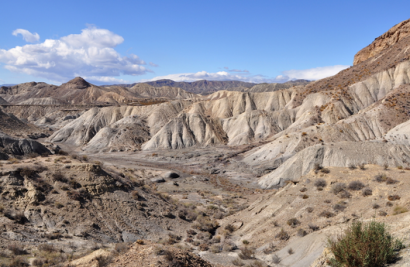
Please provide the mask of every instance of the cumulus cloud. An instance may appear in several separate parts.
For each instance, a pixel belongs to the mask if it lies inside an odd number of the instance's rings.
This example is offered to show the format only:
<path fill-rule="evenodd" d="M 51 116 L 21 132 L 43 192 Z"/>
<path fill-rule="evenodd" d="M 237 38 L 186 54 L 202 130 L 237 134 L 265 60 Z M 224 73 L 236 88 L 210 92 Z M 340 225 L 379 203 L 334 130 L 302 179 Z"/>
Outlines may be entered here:
<path fill-rule="evenodd" d="M 332 76 L 345 69 L 350 67 L 351 66 L 343 65 L 336 65 L 334 66 L 330 66 L 313 68 L 309 69 L 301 70 L 290 70 L 284 71 L 283 70 L 282 75 L 277 76 L 276 79 L 281 80 L 285 79 L 291 80 L 296 79 L 317 80 Z"/>
<path fill-rule="evenodd" d="M 12 33 L 14 36 L 18 36 L 16 35 L 21 34 L 23 38 L 26 42 L 34 43 L 39 41 L 40 37 L 38 33 L 32 33 L 27 30 L 23 29 L 17 29 L 12 32 Z"/>
<path fill-rule="evenodd" d="M 149 62 L 149 65 L 155 67 L 157 67 L 160 66 L 152 62 Z"/>
<path fill-rule="evenodd" d="M 141 80 L 141 82 L 152 81 L 163 79 L 168 79 L 176 81 L 184 81 L 189 82 L 201 80 L 226 81 L 233 80 L 255 83 L 281 83 L 297 79 L 316 80 L 328 77 L 336 74 L 342 70 L 347 68 L 350 66 L 340 65 L 335 66 L 320 67 L 303 70 L 293 70 L 283 71 L 282 74 L 273 78 L 262 75 L 251 75 L 247 70 L 241 70 L 240 73 L 231 73 L 236 71 L 227 67 L 223 67 L 229 71 L 223 71 L 212 73 L 204 71 L 193 73 L 188 73 L 172 74 L 156 77 L 150 80 Z"/>
<path fill-rule="evenodd" d="M 15 47 L 8 50 L 0 49 L 0 62 L 5 64 L 5 68 L 12 71 L 31 75 L 44 78 L 55 81 L 64 82 L 76 76 L 89 77 L 97 81 L 109 80 L 116 76 L 125 75 L 142 75 L 152 71 L 145 67 L 146 63 L 136 55 L 132 54 L 129 56 L 121 56 L 114 48 L 124 41 L 122 37 L 106 29 L 99 29 L 94 27 L 84 28 L 80 34 L 73 34 L 57 39 L 48 39 L 41 43 Z"/>
<path fill-rule="evenodd" d="M 274 79 L 268 79 L 261 75 L 250 75 L 246 76 L 237 74 L 233 74 L 226 71 L 222 71 L 214 73 L 203 71 L 195 73 L 189 73 L 171 74 L 163 76 L 158 76 L 152 79 L 148 80 L 141 80 L 140 82 L 152 81 L 164 79 L 169 79 L 175 81 L 184 81 L 189 82 L 201 80 L 223 81 L 236 80 L 248 82 L 260 83 L 265 82 L 274 82 Z"/>
<path fill-rule="evenodd" d="M 224 69 L 225 69 L 229 72 L 245 73 L 249 73 L 249 71 L 247 70 L 233 69 L 228 68 L 230 67 L 224 67 Z"/>

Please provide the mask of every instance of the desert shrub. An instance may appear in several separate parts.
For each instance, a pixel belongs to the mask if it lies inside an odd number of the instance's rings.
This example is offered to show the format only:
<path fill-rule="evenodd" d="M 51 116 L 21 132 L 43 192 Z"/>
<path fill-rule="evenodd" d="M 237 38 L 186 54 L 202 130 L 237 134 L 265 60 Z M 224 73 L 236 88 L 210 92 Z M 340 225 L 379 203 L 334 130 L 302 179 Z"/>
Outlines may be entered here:
<path fill-rule="evenodd" d="M 305 194 L 301 196 L 303 200 L 304 199 L 308 199 L 309 197 L 309 196 Z"/>
<path fill-rule="evenodd" d="M 138 191 L 133 191 L 131 194 L 134 200 L 139 200 L 141 197 Z"/>
<path fill-rule="evenodd" d="M 324 203 L 330 204 L 331 202 L 331 200 L 330 199 L 326 199 L 325 201 L 324 199 Z"/>
<path fill-rule="evenodd" d="M 68 180 L 65 176 L 61 171 L 57 171 L 55 172 L 50 176 L 52 176 L 52 180 L 54 181 L 58 181 L 63 183 L 67 183 L 68 181 Z"/>
<path fill-rule="evenodd" d="M 356 165 L 354 164 L 349 164 L 348 168 L 349 166 L 349 169 L 353 170 L 356 169 Z"/>
<path fill-rule="evenodd" d="M 191 210 L 185 208 L 178 211 L 178 217 L 184 220 L 189 221 L 193 221 L 197 219 L 198 215 L 195 211 Z"/>
<path fill-rule="evenodd" d="M 308 226 L 310 230 L 311 229 L 312 231 L 316 231 L 319 230 L 319 226 L 313 224 L 309 224 Z"/>
<path fill-rule="evenodd" d="M 308 234 L 307 233 L 304 229 L 299 228 L 301 229 L 298 229 L 297 234 L 298 236 L 302 237 Z"/>
<path fill-rule="evenodd" d="M 309 212 L 307 213 L 312 213 L 314 209 L 312 207 L 308 207 L 305 209 Z"/>
<path fill-rule="evenodd" d="M 67 193 L 66 193 L 68 198 L 70 198 L 72 200 L 81 201 L 83 200 L 79 192 L 74 190 L 69 190 L 71 191 L 67 191 Z"/>
<path fill-rule="evenodd" d="M 201 243 L 199 246 L 199 250 L 202 251 L 207 251 L 209 248 L 208 244 L 204 243 Z"/>
<path fill-rule="evenodd" d="M 191 226 L 195 229 L 197 229 L 201 231 L 212 233 L 216 232 L 215 231 L 219 226 L 218 222 L 209 219 L 211 218 L 204 216 L 198 216 L 195 223 Z"/>
<path fill-rule="evenodd" d="M 320 171 L 323 173 L 327 174 L 331 172 L 330 171 L 328 168 L 322 168 Z"/>
<path fill-rule="evenodd" d="M 290 255 L 294 254 L 294 252 L 292 248 L 289 248 L 287 252 L 288 252 L 289 256 Z"/>
<path fill-rule="evenodd" d="M 350 190 L 358 191 L 359 190 L 363 189 L 365 187 L 363 183 L 359 181 L 353 181 L 349 183 L 348 188 Z"/>
<path fill-rule="evenodd" d="M 395 250 L 401 249 L 403 245 L 399 240 L 395 239 L 387 232 L 385 224 L 373 221 L 368 223 L 357 222 L 353 222 L 343 234 L 338 236 L 335 240 L 328 239 L 328 246 L 334 256 L 329 262 L 329 266 L 343 266 L 350 267 L 357 266 L 378 267 L 385 266 L 385 264 L 391 262 L 396 258 L 396 254 Z"/>
<path fill-rule="evenodd" d="M 282 228 L 280 232 L 276 235 L 275 234 L 275 238 L 282 240 L 288 240 L 290 237 L 288 233 Z"/>
<path fill-rule="evenodd" d="M 330 218 L 335 216 L 335 214 L 329 211 L 324 211 L 320 213 L 319 216 L 320 217 Z"/>
<path fill-rule="evenodd" d="M 300 192 L 306 192 L 308 190 L 306 189 L 308 188 L 304 187 L 300 189 Z"/>
<path fill-rule="evenodd" d="M 398 181 L 391 178 L 387 178 L 386 183 L 387 184 L 394 184 L 398 183 Z"/>
<path fill-rule="evenodd" d="M 64 207 L 64 205 L 58 202 L 57 202 L 54 204 L 56 208 L 60 209 L 60 208 Z"/>
<path fill-rule="evenodd" d="M 326 180 L 322 179 L 318 179 L 314 182 L 314 186 L 319 187 L 326 187 L 327 185 L 327 184 Z"/>
<path fill-rule="evenodd" d="M 232 261 L 231 263 L 236 266 L 244 266 L 245 264 L 239 259 L 241 258 L 237 258 L 233 260 Z"/>
<path fill-rule="evenodd" d="M 222 252 L 222 246 L 218 245 L 212 245 L 209 250 L 210 252 L 214 253 L 218 253 Z"/>
<path fill-rule="evenodd" d="M 109 265 L 112 261 L 112 257 L 111 255 L 103 256 L 105 255 L 100 255 L 96 257 L 95 258 L 96 262 L 97 260 L 98 266 L 98 267 L 102 267 L 109 266 Z"/>
<path fill-rule="evenodd" d="M 336 195 L 346 189 L 346 184 L 342 183 L 336 183 L 332 185 L 332 192 Z"/>
<path fill-rule="evenodd" d="M 396 206 L 393 211 L 393 215 L 397 215 L 403 213 L 408 212 L 408 209 L 406 207 L 400 206 Z"/>
<path fill-rule="evenodd" d="M 14 212 L 10 210 L 8 210 L 4 212 L 4 216 L 14 221 L 19 224 L 24 224 L 29 221 L 28 220 L 25 216 L 23 212 L 19 211 L 16 211 Z"/>
<path fill-rule="evenodd" d="M 386 201 L 386 206 L 388 207 L 392 207 L 393 206 L 393 202 L 392 204 L 389 200 L 387 203 Z"/>
<path fill-rule="evenodd" d="M 344 211 L 346 207 L 346 206 L 340 204 L 336 204 L 333 206 L 333 210 L 337 212 L 342 211 Z"/>
<path fill-rule="evenodd" d="M 243 247 L 239 250 L 241 251 L 238 256 L 240 257 L 240 259 L 244 260 L 253 259 L 255 255 L 255 250 L 246 246 L 247 247 Z"/>
<path fill-rule="evenodd" d="M 380 208 L 380 205 L 376 204 L 378 203 L 373 203 L 372 206 L 373 209 L 377 209 Z"/>
<path fill-rule="evenodd" d="M 378 214 L 379 216 L 383 216 L 383 217 L 387 215 L 387 213 L 383 211 L 379 211 Z"/>
<path fill-rule="evenodd" d="M 375 176 L 375 180 L 378 182 L 385 182 L 387 179 L 387 175 L 384 173 L 380 173 Z"/>
<path fill-rule="evenodd" d="M 87 162 L 88 160 L 88 156 L 84 155 L 81 157 L 81 160 Z"/>
<path fill-rule="evenodd" d="M 225 231 L 226 230 L 231 233 L 234 231 L 235 231 L 235 227 L 231 224 L 227 224 L 225 227 Z"/>
<path fill-rule="evenodd" d="M 23 255 L 27 254 L 27 251 L 21 246 L 17 244 L 12 244 L 8 245 L 7 249 L 11 251 L 13 255 Z"/>
<path fill-rule="evenodd" d="M 404 168 L 401 166 L 397 166 L 397 170 L 398 169 L 402 170 Z"/>
<path fill-rule="evenodd" d="M 247 240 L 242 240 L 242 242 L 245 246 L 250 244 L 251 243 Z"/>
<path fill-rule="evenodd" d="M 362 191 L 362 196 L 368 196 L 372 195 L 372 190 L 369 188 L 364 188 Z"/>
<path fill-rule="evenodd" d="M 288 220 L 287 223 L 287 224 L 293 228 L 297 227 L 300 223 L 300 221 L 295 218 L 292 218 Z"/>
<path fill-rule="evenodd" d="M 114 247 L 114 251 L 113 249 L 114 254 L 119 255 L 124 253 L 128 251 L 129 249 L 129 247 L 127 243 L 117 243 Z M 158 253 L 157 255 L 159 255 Z"/>
<path fill-rule="evenodd" d="M 361 170 L 365 170 L 365 165 L 366 164 L 362 163 L 358 165 L 360 169 Z"/>
<path fill-rule="evenodd" d="M 388 170 L 389 166 L 386 162 L 384 165 L 383 163 L 383 166 L 384 170 Z"/>
<path fill-rule="evenodd" d="M 33 266 L 40 267 L 44 266 L 46 263 L 47 262 L 43 259 L 41 258 L 37 258 L 33 260 L 32 263 Z"/>
<path fill-rule="evenodd" d="M 16 267 L 23 267 L 30 266 L 30 265 L 26 260 L 21 257 L 16 257 L 14 258 L 13 258 L 7 266 Z"/>
<path fill-rule="evenodd" d="M 77 182 L 73 179 L 71 179 L 68 184 L 69 184 L 70 187 L 74 189 L 77 189 L 82 187 L 80 183 Z"/>
<path fill-rule="evenodd" d="M 396 195 L 389 195 L 388 198 L 389 201 L 393 201 L 400 200 L 400 196 Z"/>
<path fill-rule="evenodd" d="M 38 246 L 38 250 L 40 251 L 44 251 L 50 253 L 56 251 L 56 249 L 53 245 L 49 244 L 41 244 Z"/>
<path fill-rule="evenodd" d="M 277 250 L 276 245 L 275 247 L 274 243 L 270 243 L 264 250 L 263 248 L 263 253 L 266 254 L 270 254 Z"/>
<path fill-rule="evenodd" d="M 281 262 L 281 258 L 276 254 L 275 253 L 272 257 L 272 262 L 275 264 L 279 264 Z"/>
<path fill-rule="evenodd" d="M 218 212 L 213 215 L 214 219 L 223 219 L 225 215 L 223 212 Z"/>
<path fill-rule="evenodd" d="M 37 170 L 36 170 L 32 168 L 26 167 L 22 167 L 24 168 L 20 168 L 19 171 L 20 175 L 27 178 L 32 179 L 33 179 L 36 174 L 37 174 Z"/>
<path fill-rule="evenodd" d="M 351 194 L 346 190 L 344 190 L 342 191 L 337 195 L 341 198 L 350 198 L 351 196 Z"/>

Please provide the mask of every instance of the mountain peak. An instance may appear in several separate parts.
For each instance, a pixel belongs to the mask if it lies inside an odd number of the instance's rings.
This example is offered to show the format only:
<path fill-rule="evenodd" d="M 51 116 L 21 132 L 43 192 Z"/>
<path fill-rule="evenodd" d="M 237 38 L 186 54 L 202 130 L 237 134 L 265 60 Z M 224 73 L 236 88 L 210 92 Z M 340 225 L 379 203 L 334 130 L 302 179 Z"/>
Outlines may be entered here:
<path fill-rule="evenodd" d="M 91 86 L 91 84 L 89 83 L 81 77 L 77 77 L 67 82 L 66 85 L 70 85 L 73 86 L 78 89 L 83 89 L 87 88 Z"/>

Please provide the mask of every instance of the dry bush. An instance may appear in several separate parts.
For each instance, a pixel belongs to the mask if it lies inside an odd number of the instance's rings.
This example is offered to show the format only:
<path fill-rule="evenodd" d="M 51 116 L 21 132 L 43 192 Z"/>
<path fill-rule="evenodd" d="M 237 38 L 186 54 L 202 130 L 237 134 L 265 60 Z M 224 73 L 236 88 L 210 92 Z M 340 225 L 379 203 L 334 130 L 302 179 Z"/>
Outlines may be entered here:
<path fill-rule="evenodd" d="M 184 208 L 178 211 L 178 217 L 184 220 L 189 221 L 193 221 L 197 219 L 198 215 L 195 211 Z"/>
<path fill-rule="evenodd" d="M 313 169 L 315 172 L 316 173 L 317 173 L 323 168 L 320 164 L 316 163 L 315 162 Z"/>
<path fill-rule="evenodd" d="M 358 191 L 359 190 L 363 189 L 365 187 L 363 183 L 359 181 L 353 181 L 349 183 L 348 188 L 350 190 Z"/>
<path fill-rule="evenodd" d="M 388 178 L 386 174 L 384 173 L 380 173 L 375 176 L 375 181 L 380 182 L 385 182 L 387 179 Z"/>
<path fill-rule="evenodd" d="M 324 199 L 324 203 L 330 204 L 331 202 L 331 200 L 330 199 L 326 199 L 325 201 Z"/>
<path fill-rule="evenodd" d="M 364 188 L 362 191 L 362 196 L 368 196 L 372 195 L 372 190 L 369 188 Z"/>
<path fill-rule="evenodd" d="M 388 170 L 389 166 L 386 162 L 384 165 L 383 163 L 383 166 L 384 170 Z"/>
<path fill-rule="evenodd" d="M 241 251 L 238 256 L 243 260 L 253 259 L 255 255 L 255 250 L 246 246 L 247 247 L 244 247 L 240 248 L 240 252 Z"/>
<path fill-rule="evenodd" d="M 71 179 L 68 184 L 69 184 L 70 187 L 74 189 L 77 189 L 82 187 L 82 185 L 74 180 L 75 179 Z"/>
<path fill-rule="evenodd" d="M 383 211 L 379 211 L 378 214 L 379 216 L 383 216 L 383 217 L 387 215 L 387 213 Z"/>
<path fill-rule="evenodd" d="M 312 213 L 314 209 L 315 208 L 309 207 L 306 208 L 306 209 L 308 213 Z"/>
<path fill-rule="evenodd" d="M 348 168 L 349 166 L 349 169 L 354 170 L 357 168 L 355 164 L 349 164 Z"/>
<path fill-rule="evenodd" d="M 38 246 L 38 250 L 40 251 L 44 251 L 50 253 L 56 251 L 56 248 L 51 244 L 41 244 Z"/>
<path fill-rule="evenodd" d="M 346 206 L 339 204 L 335 204 L 333 207 L 333 209 L 335 212 L 344 211 L 346 208 Z"/>
<path fill-rule="evenodd" d="M 243 266 L 246 264 L 244 263 L 239 259 L 241 258 L 237 258 L 233 260 L 232 261 L 231 263 L 236 266 Z"/>
<path fill-rule="evenodd" d="M 319 218 L 320 217 L 330 218 L 335 216 L 335 214 L 329 211 L 323 211 L 319 214 Z"/>
<path fill-rule="evenodd" d="M 288 252 L 289 256 L 290 255 L 294 254 L 294 252 L 292 248 L 289 248 L 287 252 Z"/>
<path fill-rule="evenodd" d="M 41 258 L 37 258 L 33 260 L 32 263 L 33 266 L 40 267 L 46 266 L 46 260 Z"/>
<path fill-rule="evenodd" d="M 305 187 L 304 187 L 300 189 L 300 192 L 306 192 L 308 189 Z"/>
<path fill-rule="evenodd" d="M 37 173 L 37 170 L 32 168 L 26 167 L 21 167 L 23 168 L 19 168 L 18 170 L 21 176 L 31 179 L 32 179 L 36 178 L 34 177 Z"/>
<path fill-rule="evenodd" d="M 330 169 L 326 168 L 322 168 L 320 171 L 323 173 L 327 174 L 330 173 Z"/>
<path fill-rule="evenodd" d="M 231 233 L 235 231 L 235 227 L 231 224 L 227 224 L 225 227 L 225 231 L 226 230 Z"/>
<path fill-rule="evenodd" d="M 391 178 L 387 178 L 386 183 L 387 184 L 394 184 L 398 183 L 398 181 Z"/>
<path fill-rule="evenodd" d="M 387 203 L 386 201 L 386 206 L 388 207 L 392 207 L 393 206 L 393 202 L 392 204 L 389 200 Z"/>
<path fill-rule="evenodd" d="M 30 266 L 30 265 L 24 258 L 20 257 L 16 257 L 14 258 L 10 261 L 9 265 L 5 265 L 7 266 L 14 267 L 23 267 Z"/>
<path fill-rule="evenodd" d="M 366 164 L 362 163 L 358 165 L 360 169 L 361 170 L 365 170 L 365 165 Z"/>
<path fill-rule="evenodd" d="M 19 211 L 14 211 L 14 212 L 10 210 L 6 210 L 3 214 L 4 214 L 4 216 L 13 221 L 19 224 L 24 224 L 28 221 L 23 212 Z"/>
<path fill-rule="evenodd" d="M 117 243 L 114 247 L 114 251 L 113 249 L 114 254 L 118 255 L 123 254 L 129 250 L 129 247 L 127 243 Z M 157 255 L 159 255 L 158 253 Z"/>
<path fill-rule="evenodd" d="M 263 248 L 263 253 L 266 254 L 270 254 L 276 251 L 277 249 L 275 245 L 273 244 L 275 243 L 270 243 L 264 250 Z"/>
<path fill-rule="evenodd" d="M 208 244 L 204 243 L 201 243 L 199 246 L 199 250 L 202 251 L 208 251 L 209 249 L 209 248 Z"/>
<path fill-rule="evenodd" d="M 68 180 L 65 176 L 61 171 L 57 171 L 55 172 L 51 175 L 54 182 L 57 181 L 64 183 L 67 183 L 68 181 Z"/>
<path fill-rule="evenodd" d="M 195 223 L 192 226 L 192 228 L 197 229 L 201 231 L 206 232 L 213 233 L 219 226 L 218 222 L 210 220 L 210 218 L 208 217 L 202 216 L 198 216 Z"/>
<path fill-rule="evenodd" d="M 319 230 L 319 226 L 313 224 L 309 224 L 308 226 L 310 230 L 311 229 L 312 231 L 316 231 Z"/>
<path fill-rule="evenodd" d="M 351 196 L 351 194 L 346 190 L 344 190 L 342 191 L 337 195 L 341 198 L 350 198 Z"/>
<path fill-rule="evenodd" d="M 109 265 L 112 261 L 113 259 L 111 255 L 103 256 L 105 255 L 100 255 L 96 257 L 95 258 L 96 262 L 97 260 L 98 266 L 99 267 L 104 267 L 109 266 Z"/>
<path fill-rule="evenodd" d="M 318 179 L 314 182 L 314 186 L 319 187 L 321 187 L 322 188 L 327 186 L 327 184 L 326 180 L 322 179 Z"/>
<path fill-rule="evenodd" d="M 18 244 L 12 244 L 8 245 L 7 249 L 11 251 L 13 255 L 23 255 L 27 254 L 27 252 L 23 247 Z"/>
<path fill-rule="evenodd" d="M 308 199 L 309 197 L 309 196 L 305 194 L 301 196 L 303 200 L 304 199 Z"/>
<path fill-rule="evenodd" d="M 297 227 L 300 223 L 300 221 L 295 218 L 292 218 L 288 220 L 287 223 L 287 224 L 293 228 Z"/>
<path fill-rule="evenodd" d="M 282 228 L 280 232 L 276 235 L 275 234 L 275 238 L 282 240 L 288 240 L 290 237 L 288 233 Z"/>
<path fill-rule="evenodd" d="M 302 237 L 307 235 L 307 232 L 303 229 L 299 228 L 301 229 L 298 229 L 297 234 L 298 236 Z"/>
<path fill-rule="evenodd" d="M 389 195 L 388 198 L 389 201 L 393 201 L 400 200 L 400 196 L 398 195 Z"/>
<path fill-rule="evenodd" d="M 336 195 L 341 192 L 347 188 L 345 183 L 336 183 L 332 185 L 332 192 Z"/>
<path fill-rule="evenodd" d="M 408 209 L 406 207 L 400 206 L 396 206 L 393 211 L 393 215 L 397 215 L 403 213 L 408 212 Z"/>
<path fill-rule="evenodd" d="M 372 204 L 372 208 L 375 209 L 381 208 L 379 207 L 381 206 L 376 203 L 373 203 L 375 204 Z"/>
<path fill-rule="evenodd" d="M 64 205 L 58 202 L 55 202 L 54 206 L 59 209 L 63 207 L 64 207 Z"/>
<path fill-rule="evenodd" d="M 272 262 L 275 264 L 279 264 L 281 262 L 281 258 L 277 255 L 275 253 L 272 257 Z"/>
<path fill-rule="evenodd" d="M 136 190 L 131 193 L 133 199 L 135 200 L 139 200 L 141 197 L 138 191 L 136 191 Z"/>

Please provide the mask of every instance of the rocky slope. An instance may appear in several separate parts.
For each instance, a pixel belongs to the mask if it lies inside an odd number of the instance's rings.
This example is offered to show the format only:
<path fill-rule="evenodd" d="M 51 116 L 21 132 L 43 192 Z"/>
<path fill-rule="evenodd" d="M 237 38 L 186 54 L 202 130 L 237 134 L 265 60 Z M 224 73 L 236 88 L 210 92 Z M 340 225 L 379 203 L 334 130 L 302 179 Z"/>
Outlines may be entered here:
<path fill-rule="evenodd" d="M 366 47 L 361 50 L 355 55 L 353 64 L 356 65 L 362 62 L 379 54 L 384 50 L 389 48 L 397 43 L 402 39 L 410 35 L 410 20 L 406 20 L 394 26 L 382 35 L 376 38 L 370 45 Z"/>

